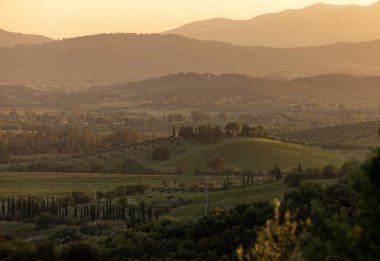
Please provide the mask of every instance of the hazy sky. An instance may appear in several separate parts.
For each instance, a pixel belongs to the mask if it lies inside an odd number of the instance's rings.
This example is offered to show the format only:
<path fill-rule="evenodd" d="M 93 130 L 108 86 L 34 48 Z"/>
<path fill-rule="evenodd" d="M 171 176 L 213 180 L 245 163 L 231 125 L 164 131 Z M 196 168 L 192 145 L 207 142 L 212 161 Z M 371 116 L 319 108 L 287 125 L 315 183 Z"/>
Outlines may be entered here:
<path fill-rule="evenodd" d="M 0 28 L 11 31 L 17 32 L 41 34 L 55 38 L 60 38 L 107 32 L 136 32 L 140 33 L 161 32 L 193 21 L 219 17 L 224 17 L 236 19 L 247 19 L 263 13 L 275 12 L 287 9 L 301 8 L 319 2 L 314 0 L 0 0 Z M 366 5 L 377 2 L 373 0 L 325 0 L 324 3 L 343 4 L 355 4 Z"/>

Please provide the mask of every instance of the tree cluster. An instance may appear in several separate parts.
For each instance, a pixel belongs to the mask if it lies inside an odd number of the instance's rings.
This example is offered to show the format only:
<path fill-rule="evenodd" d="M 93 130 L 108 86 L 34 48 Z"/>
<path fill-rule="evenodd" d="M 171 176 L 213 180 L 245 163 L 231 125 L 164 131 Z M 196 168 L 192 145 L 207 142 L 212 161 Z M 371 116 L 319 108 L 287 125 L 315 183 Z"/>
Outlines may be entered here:
<path fill-rule="evenodd" d="M 180 137 L 184 139 L 190 139 L 195 140 L 200 143 L 213 143 L 218 141 L 222 138 L 223 134 L 223 133 L 219 126 L 203 125 L 197 127 L 189 126 L 185 127 L 181 127 L 178 133 L 178 137 Z"/>

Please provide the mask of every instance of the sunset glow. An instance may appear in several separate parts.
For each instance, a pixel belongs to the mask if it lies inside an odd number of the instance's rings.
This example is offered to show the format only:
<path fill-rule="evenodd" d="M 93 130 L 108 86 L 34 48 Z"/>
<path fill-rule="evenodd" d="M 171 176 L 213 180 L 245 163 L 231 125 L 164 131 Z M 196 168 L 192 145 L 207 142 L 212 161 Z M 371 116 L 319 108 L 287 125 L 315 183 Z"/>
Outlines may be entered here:
<path fill-rule="evenodd" d="M 304 7 L 319 2 L 314 0 L 235 0 L 197 0 L 189 1 L 167 0 L 158 1 L 152 0 L 113 0 L 109 1 L 103 0 L 32 0 L 0 0 L 0 28 L 11 31 L 18 32 L 40 34 L 55 38 L 69 37 L 107 32 L 133 32 L 144 33 L 161 32 L 193 21 L 219 17 L 224 17 L 234 19 L 248 19 L 264 13 L 281 11 L 287 9 L 295 9 Z M 324 2 L 334 4 L 351 4 L 368 5 L 376 2 L 372 0 L 330 0 Z"/>

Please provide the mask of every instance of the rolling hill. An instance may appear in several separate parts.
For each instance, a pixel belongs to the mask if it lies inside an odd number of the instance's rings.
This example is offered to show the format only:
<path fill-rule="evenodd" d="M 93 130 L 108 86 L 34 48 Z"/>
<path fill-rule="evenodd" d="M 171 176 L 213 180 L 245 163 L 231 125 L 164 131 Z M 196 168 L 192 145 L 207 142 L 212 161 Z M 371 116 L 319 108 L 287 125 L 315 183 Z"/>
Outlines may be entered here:
<path fill-rule="evenodd" d="M 85 92 L 87 96 L 96 96 L 99 100 L 103 99 L 114 100 L 122 100 L 138 102 L 168 104 L 186 106 L 190 106 L 210 104 L 220 104 L 243 103 L 259 101 L 277 101 L 294 103 L 298 102 L 303 103 L 310 101 L 349 102 L 372 101 L 376 101 L 380 100 L 380 91 L 379 93 L 380 80 L 380 76 L 358 76 L 343 74 L 338 74 L 318 75 L 309 77 L 297 78 L 293 80 L 275 80 L 263 78 L 258 78 L 237 74 L 224 74 L 220 75 L 191 73 L 178 73 L 140 81 L 122 84 L 97 87 L 92 88 Z"/>
<path fill-rule="evenodd" d="M 180 153 L 173 154 L 171 158 L 167 161 L 161 162 L 155 162 L 149 161 L 148 165 L 155 169 L 166 171 L 173 171 L 181 165 L 187 172 L 192 173 L 198 168 L 203 169 L 207 168 L 207 163 L 213 159 L 218 158 L 224 159 L 228 167 L 237 167 L 241 169 L 253 169 L 257 171 L 266 171 L 272 168 L 276 165 L 284 169 L 289 170 L 294 167 L 300 162 L 306 167 L 322 167 L 329 164 L 336 165 L 343 164 L 345 159 L 338 155 L 315 147 L 310 147 L 280 142 L 267 139 L 247 138 L 237 138 L 235 139 L 227 139 L 219 143 L 208 145 L 199 145 L 185 144 L 186 146 L 179 149 Z"/>
<path fill-rule="evenodd" d="M 18 45 L 35 45 L 42 44 L 54 41 L 53 39 L 44 36 L 31 34 L 25 34 L 10 32 L 0 29 L 0 48 L 7 47 L 14 47 Z"/>
<path fill-rule="evenodd" d="M 100 109 L 104 107 L 136 108 L 140 111 L 142 107 L 154 112 L 161 109 L 170 110 L 206 110 L 221 111 L 225 109 L 236 112 L 250 112 L 254 106 L 256 112 L 266 113 L 271 112 L 279 112 L 283 110 L 283 105 L 292 106 L 296 104 L 334 103 L 338 104 L 342 102 L 347 105 L 354 104 L 363 107 L 362 102 L 377 103 L 380 99 L 379 89 L 380 81 L 380 76 L 357 76 L 340 74 L 322 75 L 299 78 L 292 80 L 274 80 L 263 78 L 258 78 L 237 74 L 220 74 L 178 73 L 139 81 L 117 84 L 94 86 L 85 90 L 75 92 L 65 91 L 57 92 L 55 88 L 41 90 L 21 85 L 0 85 L 0 96 L 3 106 L 10 107 L 19 106 L 44 107 L 49 106 L 64 108 L 81 105 Z M 268 103 L 266 107 L 259 106 L 264 103 Z"/>
<path fill-rule="evenodd" d="M 235 167 L 243 170 L 248 169 L 256 171 L 267 171 L 277 166 L 285 170 L 289 170 L 297 166 L 300 161 L 304 168 L 313 167 L 323 167 L 327 165 L 341 166 L 346 160 L 346 158 L 331 151 L 319 148 L 281 142 L 268 139 L 258 138 L 239 138 L 227 138 L 219 142 L 211 144 L 198 144 L 180 140 L 162 140 L 158 142 L 148 142 L 137 145 L 126 146 L 119 149 L 64 156 L 57 158 L 54 155 L 50 157 L 33 159 L 34 171 L 55 172 L 70 172 L 74 173 L 87 172 L 117 173 L 141 174 L 142 173 L 160 173 L 169 174 L 173 173 L 180 167 L 184 167 L 184 174 L 194 174 L 196 169 L 204 170 L 208 169 L 208 164 L 211 160 L 219 158 L 224 160 L 226 167 Z M 156 146 L 163 146 L 168 148 L 170 152 L 170 159 L 163 161 L 156 161 L 152 159 L 152 152 Z M 27 167 L 28 162 L 24 162 L 20 166 Z M 18 170 L 23 171 L 28 168 Z"/>
<path fill-rule="evenodd" d="M 104 83 L 116 83 L 151 78 L 168 74 L 191 71 L 201 73 L 235 73 L 253 76 L 278 75 L 293 77 L 307 76 L 328 73 L 380 74 L 380 40 L 376 41 L 352 44 L 342 43 L 317 47 L 285 49 L 257 47 L 241 47 L 213 41 L 200 41 L 174 35 L 103 34 L 62 40 L 43 45 L 31 46 L 24 46 L 17 48 L 0 48 L 0 82 L 39 84 L 44 83 L 66 85 Z"/>
<path fill-rule="evenodd" d="M 182 35 L 188 37 L 201 40 L 215 40 L 238 45 L 253 46 L 282 47 L 294 47 L 324 45 L 339 42 L 358 42 L 374 40 L 380 38 L 380 31 L 377 29 L 380 24 L 380 2 L 369 6 L 343 5 L 316 4 L 299 10 L 288 10 L 281 12 L 261 15 L 248 20 L 234 20 L 222 18 L 208 20 L 191 23 L 169 31 L 165 33 Z"/>

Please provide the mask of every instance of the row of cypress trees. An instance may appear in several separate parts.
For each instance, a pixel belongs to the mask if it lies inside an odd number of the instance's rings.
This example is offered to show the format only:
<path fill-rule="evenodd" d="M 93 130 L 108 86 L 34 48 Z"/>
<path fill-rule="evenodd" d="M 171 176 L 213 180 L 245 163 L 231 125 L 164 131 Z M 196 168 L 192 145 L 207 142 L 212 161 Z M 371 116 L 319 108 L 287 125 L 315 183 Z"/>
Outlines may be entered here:
<path fill-rule="evenodd" d="M 128 217 L 132 218 L 138 221 L 143 221 L 147 218 L 153 218 L 153 208 L 150 204 L 146 206 L 145 202 L 141 201 L 138 206 L 130 204 L 125 205 L 115 204 L 108 200 L 102 205 L 99 200 L 96 204 L 92 203 L 88 204 L 69 207 L 68 200 L 59 201 L 55 198 L 46 198 L 41 200 L 29 197 L 13 197 L 2 198 L 1 201 L 0 216 L 10 216 L 16 219 L 16 216 L 33 223 L 34 219 L 43 213 L 48 213 L 54 216 L 64 217 L 84 219 L 90 218 L 91 221 L 100 220 L 114 221 L 117 220 L 124 220 Z M 158 217 L 157 208 L 154 215 L 157 219 Z"/>
<path fill-rule="evenodd" d="M 47 212 L 53 215 L 61 215 L 68 216 L 68 202 L 64 200 L 64 203 L 58 201 L 54 198 L 46 198 L 41 200 L 29 197 L 15 197 L 1 198 L 1 216 L 9 215 L 15 217 L 16 215 L 24 219 L 31 221 L 33 221 L 35 217 L 43 213 Z"/>

